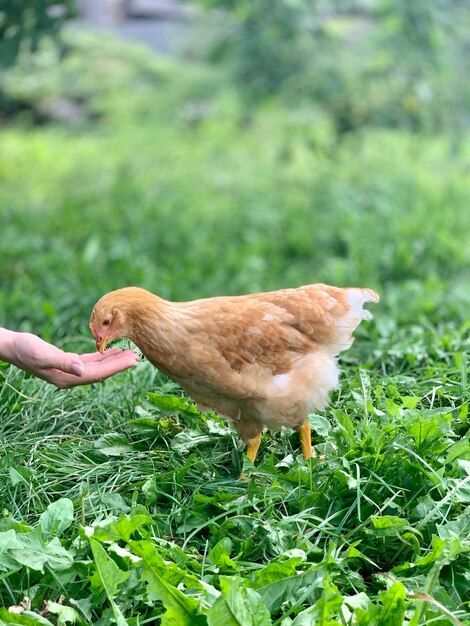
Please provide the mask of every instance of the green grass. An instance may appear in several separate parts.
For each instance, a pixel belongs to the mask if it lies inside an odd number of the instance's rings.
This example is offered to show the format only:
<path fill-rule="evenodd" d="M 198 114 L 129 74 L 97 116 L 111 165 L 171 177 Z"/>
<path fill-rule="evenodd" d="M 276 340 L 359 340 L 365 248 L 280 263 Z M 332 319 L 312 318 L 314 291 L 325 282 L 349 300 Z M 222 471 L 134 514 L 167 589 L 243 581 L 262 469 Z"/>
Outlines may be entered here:
<path fill-rule="evenodd" d="M 343 355 L 341 384 L 324 415 L 310 415 L 316 449 L 326 459 L 303 462 L 296 432 L 265 433 L 256 466 L 249 468 L 241 445 L 225 422 L 213 414 L 201 415 L 176 386 L 146 362 L 99 385 L 60 391 L 5 364 L 0 368 L 0 606 L 19 605 L 27 595 L 31 609 L 16 618 L 0 608 L 0 623 L 176 624 L 304 626 L 308 624 L 378 625 L 470 624 L 469 534 L 470 444 L 468 432 L 469 262 L 468 152 L 452 156 L 446 138 L 369 129 L 336 145 L 325 111 L 286 110 L 274 103 L 247 114 L 222 77 L 201 66 L 182 68 L 102 41 L 96 64 L 84 57 L 79 39 L 63 70 L 44 60 L 47 91 L 38 68 L 37 81 L 24 96 L 30 103 L 74 88 L 85 101 L 89 116 L 74 126 L 31 126 L 26 118 L 2 129 L 0 148 L 0 325 L 34 332 L 70 350 L 92 350 L 87 324 L 92 305 L 107 290 L 136 283 L 171 299 L 182 299 L 285 287 L 320 281 L 377 288 L 382 297 L 373 321 L 360 327 L 354 347 Z M 251 481 L 237 478 L 243 466 Z"/>

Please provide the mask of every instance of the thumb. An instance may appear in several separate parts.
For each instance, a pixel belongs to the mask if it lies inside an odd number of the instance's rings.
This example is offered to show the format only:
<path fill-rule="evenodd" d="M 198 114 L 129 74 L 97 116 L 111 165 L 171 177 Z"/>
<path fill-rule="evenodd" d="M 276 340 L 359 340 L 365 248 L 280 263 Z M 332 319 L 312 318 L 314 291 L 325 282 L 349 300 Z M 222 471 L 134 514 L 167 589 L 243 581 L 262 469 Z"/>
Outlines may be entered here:
<path fill-rule="evenodd" d="M 78 376 L 83 376 L 85 369 L 84 365 L 77 354 L 71 353 L 65 353 L 63 358 L 57 368 L 64 372 L 72 374 Z"/>

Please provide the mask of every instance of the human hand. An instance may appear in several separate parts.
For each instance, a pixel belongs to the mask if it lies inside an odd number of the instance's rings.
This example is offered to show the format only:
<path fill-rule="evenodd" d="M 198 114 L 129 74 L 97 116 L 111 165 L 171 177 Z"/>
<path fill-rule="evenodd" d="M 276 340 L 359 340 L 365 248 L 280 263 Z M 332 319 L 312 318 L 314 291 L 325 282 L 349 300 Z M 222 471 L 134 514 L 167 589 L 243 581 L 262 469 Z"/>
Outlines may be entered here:
<path fill-rule="evenodd" d="M 4 346 L 0 353 L 8 361 L 20 368 L 60 388 L 66 388 L 101 381 L 123 370 L 136 365 L 140 359 L 138 355 L 131 350 L 123 350 L 116 348 L 106 351 L 102 354 L 98 353 L 78 354 L 65 352 L 30 333 L 17 333 L 9 331 L 2 331 L 8 334 L 7 340 L 2 341 L 2 337 L 0 333 L 0 346 Z"/>

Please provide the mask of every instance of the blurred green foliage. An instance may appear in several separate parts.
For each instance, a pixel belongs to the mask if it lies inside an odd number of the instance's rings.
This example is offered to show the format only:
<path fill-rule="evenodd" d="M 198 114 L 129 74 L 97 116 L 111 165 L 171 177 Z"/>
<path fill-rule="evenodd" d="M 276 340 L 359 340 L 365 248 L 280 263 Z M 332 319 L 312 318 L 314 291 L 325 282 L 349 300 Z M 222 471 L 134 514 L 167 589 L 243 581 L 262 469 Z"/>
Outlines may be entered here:
<path fill-rule="evenodd" d="M 93 303 L 107 290 L 136 283 L 169 298 L 183 299 L 279 288 L 320 281 L 341 285 L 361 285 L 378 288 L 394 318 L 406 322 L 421 318 L 466 320 L 470 296 L 465 286 L 470 268 L 468 185 L 468 143 L 457 160 L 445 136 L 431 138 L 397 130 L 364 129 L 338 143 L 332 121 L 319 109 L 300 103 L 294 108 L 271 100 L 248 112 L 222 71 L 195 64 L 186 67 L 175 61 L 154 58 L 138 47 L 118 46 L 113 39 L 74 33 L 67 35 L 71 51 L 60 65 L 56 49 L 47 46 L 29 62 L 9 71 L 7 89 L 34 111 L 48 111 L 53 121 L 57 102 L 77 102 L 79 111 L 64 125 L 57 122 L 33 129 L 29 113 L 23 113 L 22 122 L 3 130 L 0 148 L 0 227 L 2 246 L 0 261 L 0 324 L 37 331 L 50 338 L 86 333 L 87 320 Z M 93 62 L 87 51 L 95 49 Z"/>
<path fill-rule="evenodd" d="M 444 128 L 454 130 L 457 137 L 470 103 L 467 77 L 469 72 L 467 37 L 470 18 L 467 3 L 461 0 L 428 1 L 424 0 L 338 0 L 334 2 L 323 0 L 197 0 L 200 4 L 212 10 L 218 8 L 215 32 L 208 40 L 209 58 L 229 69 L 240 91 L 249 102 L 272 96 L 281 97 L 292 105 L 303 99 L 325 107 L 332 119 L 339 136 L 367 125 L 374 125 L 432 131 Z"/>
<path fill-rule="evenodd" d="M 3 0 L 0 9 L 0 65 L 5 66 L 14 65 L 21 51 L 28 53 L 34 53 L 38 48 L 40 41 L 44 38 L 51 38 L 56 39 L 61 28 L 66 20 L 76 16 L 77 12 L 74 0 Z"/>
<path fill-rule="evenodd" d="M 242 466 L 229 429 L 214 414 L 201 415 L 173 384 L 147 362 L 102 384 L 61 391 L 2 363 L 0 493 L 6 562 L 0 599 L 5 607 L 31 599 L 31 613 L 16 618 L 28 624 L 47 606 L 51 614 L 76 608 L 85 623 L 108 623 L 121 609 L 129 623 L 160 623 L 163 610 L 142 572 L 144 564 L 130 558 L 128 536 L 112 551 L 116 528 L 101 524 L 107 513 L 131 515 L 119 525 L 145 534 L 165 560 L 164 580 L 182 596 L 182 579 L 206 611 L 242 584 L 259 591 L 276 624 L 317 619 L 320 604 L 332 619 L 372 623 L 458 623 L 468 625 L 468 520 L 469 484 L 468 393 L 470 230 L 468 137 L 450 124 L 436 125 L 436 133 L 415 132 L 420 126 L 397 121 L 340 125 L 335 102 L 344 91 L 332 89 L 328 98 L 292 97 L 284 86 L 277 97 L 243 98 L 227 67 L 156 58 L 142 48 L 117 43 L 114 38 L 74 31 L 64 33 L 69 52 L 64 59 L 50 41 L 3 73 L 0 86 L 22 110 L 0 129 L 0 326 L 33 331 L 67 349 L 94 350 L 87 324 L 92 306 L 104 292 L 133 283 L 169 298 L 182 299 L 272 289 L 319 281 L 376 288 L 382 296 L 373 323 L 361 325 L 354 348 L 342 356 L 342 386 L 333 396 L 328 414 L 311 416 L 315 445 L 326 461 L 306 463 L 298 456 L 298 435 L 280 431 L 266 437 L 251 481 L 236 481 Z M 323 78 L 344 76 L 353 103 L 391 115 L 395 83 L 378 72 L 358 81 L 360 63 L 352 47 L 336 58 L 322 53 L 315 61 L 326 64 Z M 97 521 L 93 553 L 77 527 Z M 439 88 L 453 102 L 460 90 L 433 74 Z M 315 574 L 309 594 L 290 584 Z M 56 572 L 53 563 L 58 551 L 72 566 Z M 113 593 L 103 583 L 119 575 Z M 144 503 L 153 519 L 142 521 Z M 50 518 L 59 523 L 51 540 Z"/>
<path fill-rule="evenodd" d="M 41 42 L 45 40 L 53 41 L 63 53 L 64 47 L 60 45 L 60 32 L 64 23 L 77 15 L 77 11 L 74 0 L 3 0 L 0 4 L 0 115 L 10 115 L 21 109 L 21 102 L 16 101 L 7 91 L 4 86 L 6 72 L 17 63 L 20 58 L 29 59 L 38 49 Z"/>

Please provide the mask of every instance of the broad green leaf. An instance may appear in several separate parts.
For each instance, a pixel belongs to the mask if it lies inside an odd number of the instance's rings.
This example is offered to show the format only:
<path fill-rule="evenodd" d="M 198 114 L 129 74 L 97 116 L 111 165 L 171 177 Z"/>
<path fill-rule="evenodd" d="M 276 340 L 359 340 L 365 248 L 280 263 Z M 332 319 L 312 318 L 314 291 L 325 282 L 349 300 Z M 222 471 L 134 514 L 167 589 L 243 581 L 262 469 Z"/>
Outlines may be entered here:
<path fill-rule="evenodd" d="M 363 608 L 361 609 L 367 610 L 371 603 L 370 599 L 364 591 L 359 593 L 352 596 L 347 596 L 343 597 L 343 602 L 352 609 Z"/>
<path fill-rule="evenodd" d="M 5 608 L 0 608 L 0 626 L 14 624 L 19 624 L 23 626 L 54 626 L 53 623 L 44 617 L 31 611 L 24 611 L 21 613 L 14 613 L 10 612 Z"/>
<path fill-rule="evenodd" d="M 163 425 L 160 423 L 165 421 L 163 418 L 158 420 L 153 417 L 141 417 L 130 421 L 128 424 L 132 429 L 139 430 L 152 430 L 150 431 L 158 430 Z M 165 428 L 162 429 L 165 430 Z"/>
<path fill-rule="evenodd" d="M 230 436 L 232 431 L 227 421 L 225 420 L 216 421 L 215 419 L 207 419 L 206 425 L 209 433 L 221 435 Z"/>
<path fill-rule="evenodd" d="M 413 409 L 418 405 L 421 400 L 421 398 L 416 396 L 406 396 L 406 395 L 400 397 L 401 400 L 404 408 Z"/>
<path fill-rule="evenodd" d="M 73 624 L 82 622 L 81 618 L 78 612 L 73 608 L 65 605 L 50 601 L 47 601 L 47 608 L 48 612 L 52 613 L 57 615 L 57 622 L 58 626 L 61 626 L 68 623 Z"/>
<path fill-rule="evenodd" d="M 89 540 L 93 555 L 94 563 L 102 585 L 109 599 L 112 600 L 119 591 L 119 585 L 129 577 L 131 573 L 130 571 L 126 572 L 122 571 L 108 554 L 99 542 L 91 536 Z"/>
<path fill-rule="evenodd" d="M 237 571 L 237 565 L 230 557 L 230 552 L 232 545 L 232 541 L 227 536 L 218 542 L 211 550 L 208 555 L 208 557 L 212 563 L 214 565 L 218 567 L 223 571 Z"/>
<path fill-rule="evenodd" d="M 329 421 L 323 416 L 316 414 L 312 414 L 308 416 L 308 420 L 313 430 L 320 436 L 325 437 L 331 432 L 331 425 Z"/>
<path fill-rule="evenodd" d="M 87 527 L 87 535 L 92 536 L 101 541 L 116 541 L 120 539 L 128 542 L 132 534 L 138 529 L 146 525 L 152 524 L 152 518 L 146 513 L 141 513 L 132 515 L 122 514 L 118 520 L 112 519 L 105 520 L 88 529 Z"/>
<path fill-rule="evenodd" d="M 381 620 L 380 624 L 384 626 L 402 626 L 405 614 L 405 603 L 406 591 L 404 585 L 398 582 L 392 585 L 387 591 L 382 592 L 379 594 L 383 609 L 381 615 Z"/>
<path fill-rule="evenodd" d="M 353 423 L 347 414 L 343 411 L 336 409 L 332 411 L 333 417 L 337 423 L 342 434 L 346 441 L 349 445 L 353 445 L 356 441 L 356 431 L 355 427 Z"/>
<path fill-rule="evenodd" d="M 447 541 L 436 536 L 432 536 L 432 551 L 428 554 L 416 560 L 414 564 L 416 566 L 426 566 L 440 558 L 443 552 L 446 545 Z"/>
<path fill-rule="evenodd" d="M 9 474 L 12 485 L 15 486 L 18 484 L 23 484 L 29 486 L 31 477 L 31 473 L 27 468 L 23 467 L 15 466 L 17 467 L 9 467 Z"/>
<path fill-rule="evenodd" d="M 240 626 L 239 620 L 234 616 L 233 616 L 225 599 L 221 596 L 219 596 L 211 607 L 207 612 L 207 620 L 208 626 Z"/>
<path fill-rule="evenodd" d="M 427 450 L 432 450 L 443 451 L 447 449 L 447 442 L 443 441 L 443 437 L 447 435 L 451 430 L 451 414 L 441 414 L 440 410 L 437 415 L 433 415 L 426 419 L 424 410 L 420 415 L 420 418 L 415 420 L 408 425 L 408 432 L 415 442 L 418 447 L 426 443 Z M 413 416 L 413 411 L 410 411 L 410 415 Z"/>
<path fill-rule="evenodd" d="M 73 504 L 71 500 L 67 498 L 62 498 L 57 501 L 50 504 L 47 508 L 41 515 L 39 519 L 39 524 L 45 535 L 51 534 L 59 536 L 62 532 L 70 526 L 73 522 L 74 510 Z"/>
<path fill-rule="evenodd" d="M 396 582 L 388 589 L 389 590 L 379 593 L 381 604 L 370 604 L 365 608 L 358 607 L 355 613 L 356 623 L 359 626 L 403 626 L 406 606 L 406 590 L 402 583 Z"/>
<path fill-rule="evenodd" d="M 31 569 L 43 572 L 46 564 L 53 570 L 61 570 L 68 569 L 73 563 L 73 559 L 71 555 L 60 543 L 59 539 L 55 536 L 49 543 L 44 543 L 37 532 L 17 534 L 17 539 L 19 543 L 19 547 L 14 548 L 9 552 L 15 560 Z"/>
<path fill-rule="evenodd" d="M 103 506 L 107 509 L 114 515 L 119 515 L 125 513 L 129 513 L 129 507 L 124 499 L 121 494 L 114 492 L 109 492 L 105 493 L 100 493 L 100 501 Z"/>
<path fill-rule="evenodd" d="M 246 586 L 240 577 L 232 577 L 220 576 L 221 594 L 214 604 L 207 612 L 207 618 L 208 626 L 219 626 L 223 624 L 225 626 L 268 626 L 272 624 L 269 611 L 259 595 L 256 591 Z"/>
<path fill-rule="evenodd" d="M 358 541 L 351 545 L 348 549 L 346 553 L 348 558 L 351 559 L 361 559 L 368 562 L 375 567 L 376 567 L 375 563 L 360 551 L 358 550 L 356 546 L 360 544 L 362 542 Z"/>
<path fill-rule="evenodd" d="M 312 570 L 286 578 L 284 578 L 258 588 L 257 591 L 271 614 L 278 610 L 285 602 L 289 602 L 293 604 L 301 597 L 307 593 L 311 593 L 316 589 L 321 587 L 323 578 L 327 569 L 323 566 L 318 566 Z"/>
<path fill-rule="evenodd" d="M 61 545 L 60 540 L 55 536 L 51 541 L 45 544 L 43 548 L 44 554 L 48 557 L 46 562 L 49 567 L 54 570 L 59 571 L 67 569 L 73 564 L 73 556 Z"/>
<path fill-rule="evenodd" d="M 452 463 L 457 459 L 460 459 L 465 457 L 470 458 L 470 444 L 469 440 L 465 438 L 457 441 L 451 446 L 447 449 L 447 455 L 444 462 L 446 465 Z"/>
<path fill-rule="evenodd" d="M 452 500 L 461 503 L 466 504 L 470 504 L 470 476 L 466 475 L 462 480 L 449 479 L 447 482 L 448 487 L 452 490 L 447 494 L 446 499 L 452 498 Z M 459 466 L 461 463 L 459 460 Z"/>
<path fill-rule="evenodd" d="M 358 607 L 357 608 L 354 613 L 354 624 L 358 626 L 381 626 L 381 614 L 382 608 L 370 603 L 366 608 Z M 403 626 L 402 624 L 399 626 Z"/>
<path fill-rule="evenodd" d="M 16 520 L 11 517 L 0 518 L 0 532 L 5 532 L 9 530 L 14 530 L 15 532 L 20 534 L 30 532 L 32 529 L 30 525 L 24 520 L 20 521 Z"/>
<path fill-rule="evenodd" d="M 99 438 L 95 443 L 95 448 L 101 453 L 107 456 L 122 456 L 134 450 L 132 445 L 124 435 L 117 433 L 107 433 Z"/>
<path fill-rule="evenodd" d="M 70 597 L 69 600 L 70 604 L 76 607 L 85 620 L 92 621 L 93 596 L 90 595 L 86 598 L 76 600 Z"/>
<path fill-rule="evenodd" d="M 118 605 L 117 606 L 113 599 L 111 603 L 117 626 L 129 626 L 129 625 L 122 612 Z"/>
<path fill-rule="evenodd" d="M 403 528 L 408 526 L 409 524 L 408 520 L 395 516 L 386 515 L 378 517 L 374 516 L 371 517 L 372 526 L 376 529 L 399 528 Z"/>
<path fill-rule="evenodd" d="M 180 453 L 186 453 L 195 447 L 203 443 L 208 443 L 213 442 L 213 436 L 201 434 L 200 430 L 193 429 L 185 430 L 174 436 L 171 442 L 171 448 Z"/>
<path fill-rule="evenodd" d="M 148 392 L 146 395 L 151 402 L 160 409 L 167 411 L 177 411 L 193 415 L 201 415 L 201 413 L 193 403 L 187 399 L 182 397 L 171 395 L 160 394 L 153 392 Z"/>
<path fill-rule="evenodd" d="M 412 530 L 408 520 L 396 516 L 386 515 L 384 516 L 373 516 L 369 519 L 371 520 L 372 528 L 369 532 L 377 536 L 396 536 L 400 531 L 405 529 Z"/>
<path fill-rule="evenodd" d="M 173 562 L 166 559 L 180 559 L 180 555 L 176 552 L 176 547 L 161 553 L 158 546 L 149 541 L 131 541 L 129 547 L 133 554 L 141 558 L 141 553 L 145 553 L 145 559 L 147 564 L 151 564 L 152 570 L 161 577 L 168 583 L 174 587 L 180 587 L 181 583 L 189 590 L 193 590 L 204 591 L 204 588 L 196 576 L 185 570 L 181 569 Z"/>
<path fill-rule="evenodd" d="M 147 596 L 149 601 L 159 600 L 164 606 L 166 611 L 162 619 L 162 626 L 205 626 L 207 622 L 205 616 L 199 614 L 199 603 L 194 599 L 188 596 L 165 580 L 164 575 L 165 564 L 156 551 L 155 546 L 148 541 L 130 541 L 130 547 L 132 552 L 143 559 L 142 578 L 148 583 L 147 590 Z"/>
<path fill-rule="evenodd" d="M 442 539 L 447 539 L 449 540 L 458 539 L 462 542 L 470 546 L 470 508 L 466 508 L 457 518 L 442 525 L 437 525 L 438 536 Z"/>
<path fill-rule="evenodd" d="M 297 568 L 301 559 L 294 558 L 279 562 L 274 562 L 261 569 L 254 572 L 251 577 L 254 589 L 257 589 L 283 579 L 296 576 L 297 574 Z"/>
<path fill-rule="evenodd" d="M 207 622 L 205 616 L 201 615 L 195 615 L 195 614 L 190 617 L 188 622 L 184 621 L 185 617 L 183 619 L 180 607 L 173 605 L 169 605 L 166 611 L 163 615 L 161 621 L 161 626 L 184 626 L 188 625 L 197 626 L 206 626 Z"/>
<path fill-rule="evenodd" d="M 118 626 L 128 626 L 128 622 L 124 617 L 119 607 L 114 600 L 114 596 L 119 592 L 119 585 L 127 579 L 131 575 L 131 571 L 127 572 L 122 571 L 109 556 L 99 542 L 91 536 L 89 540 L 92 551 L 97 572 L 100 581 L 104 589 L 109 600 Z"/>
<path fill-rule="evenodd" d="M 324 588 L 320 597 L 313 606 L 301 612 L 293 621 L 292 626 L 329 626 L 338 625 L 342 622 L 336 621 L 332 621 L 338 614 L 343 603 L 343 599 L 336 586 L 329 581 L 326 576 L 323 581 Z"/>
<path fill-rule="evenodd" d="M 19 565 L 18 561 L 13 557 L 11 556 L 10 551 L 14 549 L 21 549 L 22 545 L 20 541 L 17 539 L 16 532 L 12 529 L 4 532 L 0 532 L 0 570 L 9 570 L 18 569 Z"/>
<path fill-rule="evenodd" d="M 436 506 L 436 502 L 428 495 L 419 498 L 418 503 L 415 509 L 416 516 L 420 518 L 424 518 L 429 515 L 434 511 Z"/>
<path fill-rule="evenodd" d="M 468 476 L 470 476 L 470 461 L 465 459 L 460 458 L 457 460 L 457 464 L 460 469 L 464 471 L 461 473 L 463 477 Z"/>
<path fill-rule="evenodd" d="M 459 413 L 458 418 L 465 421 L 468 415 L 469 411 L 469 404 L 468 402 L 464 402 L 461 407 Z"/>

